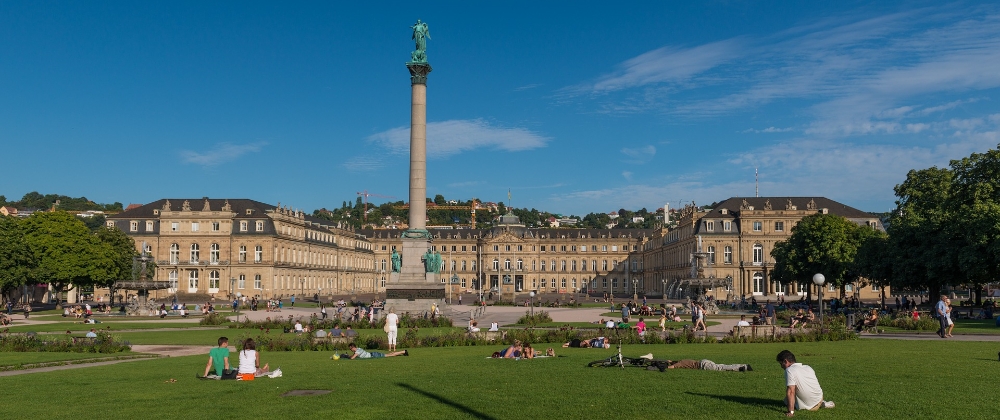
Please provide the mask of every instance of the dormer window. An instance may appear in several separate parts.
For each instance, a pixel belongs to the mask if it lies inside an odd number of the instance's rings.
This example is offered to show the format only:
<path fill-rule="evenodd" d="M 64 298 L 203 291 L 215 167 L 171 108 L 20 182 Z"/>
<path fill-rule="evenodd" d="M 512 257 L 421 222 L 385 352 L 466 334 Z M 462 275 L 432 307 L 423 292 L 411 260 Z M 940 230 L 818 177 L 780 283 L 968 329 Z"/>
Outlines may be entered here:
<path fill-rule="evenodd" d="M 706 221 L 705 225 L 706 229 L 706 231 L 711 232 L 715 231 L 714 230 L 714 221 Z"/>
<path fill-rule="evenodd" d="M 247 209 L 246 212 L 247 215 L 251 215 L 253 214 L 253 210 L 251 209 Z"/>

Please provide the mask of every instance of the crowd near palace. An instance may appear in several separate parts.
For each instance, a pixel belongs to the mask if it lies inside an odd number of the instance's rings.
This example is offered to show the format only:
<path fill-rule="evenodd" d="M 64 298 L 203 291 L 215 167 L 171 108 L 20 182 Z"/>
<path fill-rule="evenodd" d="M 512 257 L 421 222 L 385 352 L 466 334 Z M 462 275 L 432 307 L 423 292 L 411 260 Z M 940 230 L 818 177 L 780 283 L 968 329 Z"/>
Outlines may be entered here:
<path fill-rule="evenodd" d="M 788 238 L 797 222 L 806 216 L 819 213 L 838 215 L 860 225 L 883 230 L 878 217 L 823 197 L 738 197 L 725 200 L 711 208 L 690 205 L 665 215 L 675 218 L 660 229 L 610 229 L 528 228 L 511 213 L 497 218 L 490 229 L 431 229 L 431 252 L 441 254 L 440 279 L 452 297 L 471 293 L 506 300 L 522 301 L 531 292 L 563 295 L 682 297 L 698 292 L 720 299 L 797 299 L 818 287 L 810 284 L 782 284 L 772 280 L 769 271 L 775 262 L 771 255 L 774 244 Z M 394 250 L 400 249 L 402 229 L 352 230 L 296 210 L 247 199 L 200 199 L 163 199 L 127 210 L 108 218 L 107 225 L 124 231 L 156 262 L 155 279 L 169 282 L 171 288 L 156 293 L 192 303 L 208 297 L 226 298 L 233 295 L 275 297 L 384 293 Z M 845 291 L 862 299 L 880 297 L 880 289 L 849 284 Z"/>

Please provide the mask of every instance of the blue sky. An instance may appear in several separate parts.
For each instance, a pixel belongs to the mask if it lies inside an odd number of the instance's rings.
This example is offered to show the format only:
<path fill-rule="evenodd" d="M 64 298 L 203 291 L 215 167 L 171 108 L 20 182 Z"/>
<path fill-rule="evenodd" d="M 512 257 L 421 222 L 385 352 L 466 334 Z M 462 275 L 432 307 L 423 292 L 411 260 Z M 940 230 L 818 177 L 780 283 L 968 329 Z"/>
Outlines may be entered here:
<path fill-rule="evenodd" d="M 759 168 L 761 196 L 825 196 L 865 210 L 884 211 L 893 208 L 893 188 L 909 170 L 938 165 L 1000 144 L 1000 7 L 988 3 L 888 2 L 641 2 L 614 4 L 606 2 L 412 2 L 369 6 L 322 3 L 189 2 L 6 2 L 0 3 L 0 133 L 6 175 L 0 178 L 0 193 L 15 200 L 28 191 L 84 196 L 100 202 L 144 203 L 163 197 L 243 197 L 310 210 L 338 206 L 362 190 L 406 200 L 408 168 L 409 78 L 404 64 L 413 48 L 408 27 L 419 18 L 430 24 L 428 102 L 428 194 L 506 202 L 509 187 L 514 205 L 575 214 L 694 201 L 700 204 L 754 194 L 754 167 Z"/>

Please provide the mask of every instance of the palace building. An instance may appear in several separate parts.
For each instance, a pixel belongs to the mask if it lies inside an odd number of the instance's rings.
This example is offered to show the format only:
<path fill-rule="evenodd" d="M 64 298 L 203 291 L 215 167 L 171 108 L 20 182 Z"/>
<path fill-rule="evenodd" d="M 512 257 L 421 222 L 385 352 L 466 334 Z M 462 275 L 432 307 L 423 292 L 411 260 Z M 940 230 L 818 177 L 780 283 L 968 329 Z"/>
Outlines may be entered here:
<path fill-rule="evenodd" d="M 108 226 L 118 228 L 134 239 L 137 248 L 153 256 L 156 262 L 155 280 L 169 281 L 168 295 L 177 295 L 179 300 L 203 298 L 207 296 L 223 297 L 237 294 L 264 297 L 331 295 L 375 291 L 376 287 L 372 242 L 352 231 L 340 228 L 333 222 L 309 216 L 300 211 L 247 199 L 163 199 L 108 217 Z"/>
<path fill-rule="evenodd" d="M 530 291 L 547 294 L 634 295 L 684 297 L 701 291 L 720 299 L 756 296 L 758 300 L 780 296 L 795 298 L 817 290 L 812 284 L 783 285 L 770 279 L 775 260 L 770 255 L 775 243 L 787 239 L 800 218 L 818 213 L 839 215 L 861 225 L 883 230 L 880 220 L 873 215 L 822 197 L 754 197 L 727 199 L 708 210 L 690 206 L 681 209 L 673 227 L 660 229 L 527 228 L 512 214 L 500 216 L 492 229 L 429 229 L 432 236 L 431 251 L 441 253 L 441 280 L 450 296 L 481 291 L 504 300 L 523 300 Z M 125 232 L 156 261 L 156 279 L 170 281 L 169 295 L 197 297 L 242 293 L 249 296 L 273 297 L 383 293 L 391 271 L 391 253 L 402 249 L 402 230 L 382 229 L 354 231 L 298 211 L 246 199 L 201 199 L 163 199 L 108 217 L 108 224 Z M 868 299 L 880 296 L 878 288 L 849 285 L 846 292 Z"/>

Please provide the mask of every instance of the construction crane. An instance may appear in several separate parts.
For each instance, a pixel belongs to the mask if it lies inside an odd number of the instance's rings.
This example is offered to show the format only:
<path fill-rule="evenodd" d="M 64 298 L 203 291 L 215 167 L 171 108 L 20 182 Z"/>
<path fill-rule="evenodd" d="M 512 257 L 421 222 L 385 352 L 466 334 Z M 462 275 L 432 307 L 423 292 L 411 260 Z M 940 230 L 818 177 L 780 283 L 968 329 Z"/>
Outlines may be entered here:
<path fill-rule="evenodd" d="M 470 210 L 471 215 L 470 220 L 471 227 L 475 230 L 476 222 L 476 210 L 480 208 L 480 202 L 476 199 L 472 199 L 470 205 L 437 205 L 432 202 L 429 202 L 426 209 L 427 211 L 438 210 Z M 409 204 L 404 204 L 395 207 L 399 209 L 409 209 Z"/>
<path fill-rule="evenodd" d="M 382 195 L 373 193 L 369 193 L 366 189 L 362 192 L 357 192 L 358 196 L 363 197 L 364 206 L 363 217 L 365 223 L 367 220 L 368 196 L 381 198 L 393 199 L 397 197 Z"/>

